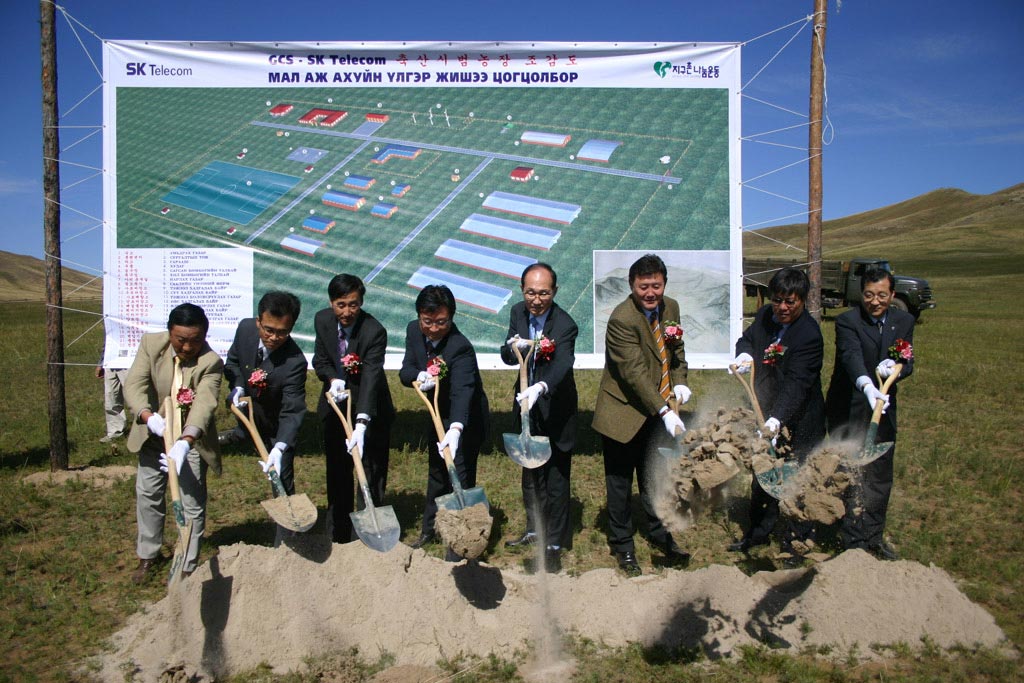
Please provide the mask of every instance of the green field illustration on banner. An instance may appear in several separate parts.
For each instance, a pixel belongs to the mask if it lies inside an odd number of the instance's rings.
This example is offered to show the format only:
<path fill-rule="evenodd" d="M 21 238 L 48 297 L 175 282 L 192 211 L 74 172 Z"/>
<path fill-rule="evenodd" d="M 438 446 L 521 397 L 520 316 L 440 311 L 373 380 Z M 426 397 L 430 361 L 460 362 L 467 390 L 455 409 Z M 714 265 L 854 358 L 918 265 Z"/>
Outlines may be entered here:
<path fill-rule="evenodd" d="M 593 353 L 593 251 L 598 250 L 729 250 L 729 99 L 726 89 L 534 88 L 499 89 L 385 88 L 118 88 L 116 92 L 117 248 L 248 248 L 254 250 L 254 302 L 267 289 L 285 289 L 299 295 L 304 309 L 294 334 L 307 352 L 312 352 L 312 313 L 328 304 L 325 285 L 337 272 L 355 273 L 367 282 L 366 308 L 389 329 L 391 352 L 400 353 L 405 324 L 415 316 L 413 302 L 423 283 L 448 283 L 459 300 L 457 322 L 481 353 L 496 353 L 507 329 L 508 308 L 520 298 L 518 278 L 525 265 L 542 260 L 558 271 L 558 301 L 581 325 L 577 353 Z"/>

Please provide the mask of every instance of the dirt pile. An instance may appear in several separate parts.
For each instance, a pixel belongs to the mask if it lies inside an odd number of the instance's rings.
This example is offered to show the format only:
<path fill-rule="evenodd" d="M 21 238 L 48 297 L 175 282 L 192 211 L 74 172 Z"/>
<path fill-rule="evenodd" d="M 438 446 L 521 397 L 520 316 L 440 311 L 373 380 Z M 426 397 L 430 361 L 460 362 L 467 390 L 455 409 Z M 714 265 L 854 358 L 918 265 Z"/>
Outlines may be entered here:
<path fill-rule="evenodd" d="M 853 478 L 849 472 L 840 469 L 843 450 L 829 447 L 821 447 L 811 454 L 797 472 L 792 488 L 787 486 L 788 494 L 779 501 L 782 514 L 799 520 L 815 522 L 828 525 L 838 521 L 845 514 L 844 495 Z"/>
<path fill-rule="evenodd" d="M 695 571 L 666 571 L 629 580 L 613 569 L 597 569 L 576 577 L 560 575 L 526 576 L 475 563 L 447 563 L 401 544 L 388 553 L 375 553 L 359 543 L 331 545 L 319 537 L 305 537 L 277 549 L 239 544 L 226 547 L 181 584 L 180 589 L 131 619 L 92 664 L 101 680 L 158 681 L 164 672 L 201 681 L 223 678 L 267 661 L 279 672 L 301 669 L 305 657 L 357 647 L 368 658 L 391 652 L 397 665 L 429 666 L 459 653 L 513 657 L 535 641 L 538 614 L 560 633 L 608 644 L 700 648 L 709 658 L 730 657 L 738 646 L 769 642 L 783 648 L 831 645 L 834 656 L 845 656 L 855 647 L 860 656 L 873 656 L 870 644 L 920 643 L 923 636 L 945 649 L 956 644 L 998 646 L 1005 638 L 990 615 L 967 599 L 943 570 L 907 561 L 882 563 L 862 551 L 850 551 L 807 570 L 776 571 L 746 576 L 737 567 L 712 565 Z"/>
<path fill-rule="evenodd" d="M 493 523 L 487 507 L 482 502 L 460 510 L 439 509 L 435 519 L 435 530 L 448 548 L 461 557 L 471 559 L 479 558 L 487 547 Z"/>
<path fill-rule="evenodd" d="M 23 481 L 35 485 L 46 484 L 44 485 L 63 484 L 69 481 L 75 481 L 90 485 L 96 488 L 108 488 L 118 481 L 135 477 L 138 469 L 134 466 L 108 466 L 104 467 L 88 467 L 74 468 L 53 472 L 37 472 L 24 477 Z"/>

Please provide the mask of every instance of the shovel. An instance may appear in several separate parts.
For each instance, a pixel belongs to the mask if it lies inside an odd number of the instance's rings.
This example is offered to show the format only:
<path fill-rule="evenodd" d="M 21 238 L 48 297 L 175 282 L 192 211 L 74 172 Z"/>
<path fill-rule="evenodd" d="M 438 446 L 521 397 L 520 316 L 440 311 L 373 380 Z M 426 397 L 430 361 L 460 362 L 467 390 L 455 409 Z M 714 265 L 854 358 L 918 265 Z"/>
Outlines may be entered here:
<path fill-rule="evenodd" d="M 879 398 L 875 405 L 871 421 L 868 427 L 862 449 L 856 454 L 849 455 L 843 458 L 843 464 L 858 467 L 862 467 L 876 460 L 887 452 L 893 446 L 893 442 L 876 443 L 878 427 L 885 402 Z M 879 375 L 880 392 L 886 396 L 890 388 L 897 378 L 903 368 L 903 364 L 895 364 L 893 368 L 893 372 L 883 383 Z"/>
<path fill-rule="evenodd" d="M 180 494 L 178 476 L 176 464 L 168 458 L 168 487 L 170 491 L 172 502 L 172 509 L 178 529 L 179 536 L 175 546 L 168 577 L 168 585 L 169 589 L 177 584 L 183 577 L 182 573 L 186 555 L 190 542 L 193 524 L 192 520 L 186 520 Z M 164 400 L 164 412 L 166 423 L 163 437 L 165 453 L 169 454 L 177 438 L 172 433 L 174 403 L 173 399 L 169 396 Z"/>
<path fill-rule="evenodd" d="M 453 489 L 453 493 L 439 496 L 434 499 L 438 508 L 456 511 L 481 503 L 489 510 L 489 503 L 482 487 L 475 487 L 463 489 L 456 470 L 451 452 L 449 447 L 445 447 L 442 453 Z M 433 405 L 420 388 L 419 381 L 413 381 L 413 386 L 421 400 L 426 405 L 434 425 L 438 440 L 443 442 L 445 431 L 439 414 L 438 399 L 440 376 L 435 381 Z"/>
<path fill-rule="evenodd" d="M 306 532 L 315 525 L 317 518 L 317 509 L 306 494 L 288 495 L 275 468 L 270 468 L 269 475 L 274 495 L 272 499 L 260 502 L 275 523 L 288 530 L 296 532 Z M 245 400 L 244 404 L 248 413 L 243 413 L 232 401 L 231 410 L 248 431 L 262 461 L 266 463 L 269 457 L 253 418 L 253 410 L 251 401 Z"/>
<path fill-rule="evenodd" d="M 767 494 L 776 499 L 782 499 L 785 493 L 787 479 L 788 480 L 795 476 L 799 469 L 799 464 L 794 461 L 784 461 L 782 465 L 760 472 L 754 472 L 760 486 Z M 736 377 L 744 388 L 751 402 L 758 425 L 763 425 L 765 420 L 754 390 L 754 366 L 752 363 L 749 380 L 739 373 L 737 365 L 730 365 L 731 374 Z M 779 459 L 775 450 L 769 439 L 769 455 L 774 460 Z"/>
<path fill-rule="evenodd" d="M 520 402 L 522 429 L 520 434 L 508 433 L 503 434 L 504 446 L 507 453 L 512 460 L 524 468 L 532 469 L 542 466 L 550 459 L 552 452 L 549 438 L 532 436 L 530 432 L 530 419 L 528 403 L 528 398 L 524 396 Z M 512 344 L 513 350 L 519 362 L 520 391 L 524 392 L 527 385 L 527 361 L 535 349 L 535 343 L 528 340 L 529 348 L 524 357 L 516 343 Z"/>
<path fill-rule="evenodd" d="M 361 460 L 359 449 L 355 448 L 350 451 L 365 505 L 365 510 L 350 512 L 350 518 L 360 540 L 370 548 L 383 553 L 388 551 L 398 543 L 401 531 L 393 506 L 375 507 L 370 494 L 368 484 Z M 327 403 L 333 408 L 342 424 L 347 438 L 352 439 L 351 417 L 351 399 L 348 399 L 346 408 L 347 416 L 343 415 L 331 392 L 326 392 Z"/>

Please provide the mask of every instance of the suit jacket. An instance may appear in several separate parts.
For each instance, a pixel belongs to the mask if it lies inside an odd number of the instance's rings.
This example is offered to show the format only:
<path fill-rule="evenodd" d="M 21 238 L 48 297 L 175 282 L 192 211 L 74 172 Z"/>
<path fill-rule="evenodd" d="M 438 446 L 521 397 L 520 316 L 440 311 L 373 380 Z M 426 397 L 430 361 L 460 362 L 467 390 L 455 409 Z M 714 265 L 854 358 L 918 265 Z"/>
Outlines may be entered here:
<path fill-rule="evenodd" d="M 781 325 L 773 321 L 771 305 L 766 305 L 758 311 L 753 322 L 735 344 L 736 354 L 747 353 L 752 356 L 754 365 L 754 390 L 765 418 L 774 417 L 791 432 L 791 443 L 796 455 L 806 455 L 824 438 L 824 404 L 820 375 L 823 363 L 823 338 L 818 324 L 806 310 L 790 325 L 780 342 L 785 352 L 776 358 L 774 363 L 767 363 L 764 357 L 766 348 L 776 340 Z"/>
<path fill-rule="evenodd" d="M 232 344 L 228 352 L 223 373 L 231 391 L 236 387 L 243 387 L 246 395 L 253 399 L 254 417 L 263 438 L 271 443 L 282 442 L 294 451 L 302 421 L 306 413 L 305 386 L 307 371 L 307 362 L 303 353 L 295 341 L 290 337 L 278 349 L 266 355 L 259 367 L 267 372 L 266 387 L 259 389 L 248 385 L 248 379 L 256 368 L 254 362 L 259 343 L 258 329 L 254 318 L 247 318 L 239 322 Z"/>
<path fill-rule="evenodd" d="M 593 428 L 599 433 L 622 443 L 630 442 L 649 418 L 656 415 L 666 404 L 658 389 L 662 373 L 660 356 L 649 322 L 640 307 L 630 295 L 613 310 L 608 322 L 606 333 L 606 358 L 595 409 Z M 687 367 L 684 345 L 681 340 L 676 344 L 668 345 L 670 372 L 670 385 L 687 384 Z M 680 313 L 678 302 L 666 296 L 659 311 L 659 320 L 679 321 Z"/>
<path fill-rule="evenodd" d="M 551 359 L 541 360 L 536 358 L 536 347 L 528 362 L 528 385 L 542 381 L 548 385 L 548 391 L 538 399 L 530 413 L 532 418 L 531 433 L 543 436 L 548 436 L 554 446 L 564 452 L 570 452 L 575 444 L 578 403 L 578 394 L 573 372 L 575 357 L 575 341 L 578 334 L 578 326 L 568 313 L 553 302 L 543 329 L 543 335 L 555 343 L 555 348 Z M 517 334 L 524 339 L 530 339 L 529 314 L 525 302 L 521 301 L 512 306 L 507 339 Z M 500 350 L 501 358 L 506 364 L 518 366 L 518 360 L 509 345 L 503 345 Z M 517 432 L 521 428 L 521 409 L 518 401 L 513 401 L 514 428 Z M 521 391 L 517 374 L 514 391 Z"/>
<path fill-rule="evenodd" d="M 162 413 L 164 399 L 170 395 L 173 378 L 175 354 L 169 340 L 169 332 L 144 334 L 124 386 L 125 403 L 128 410 L 134 417 L 132 428 L 127 441 L 129 451 L 137 454 L 150 439 L 154 448 L 164 452 L 163 440 L 150 433 L 146 425 L 138 421 L 138 416 L 145 408 L 155 413 Z M 217 475 L 222 472 L 215 421 L 215 415 L 223 370 L 223 360 L 205 343 L 197 359 L 181 366 L 183 387 L 194 389 L 196 395 L 181 428 L 193 426 L 203 433 L 195 442 L 194 447 Z"/>
<path fill-rule="evenodd" d="M 358 373 L 350 373 L 341 364 L 338 354 L 338 321 L 332 309 L 327 307 L 317 312 L 314 319 L 315 335 L 315 348 L 312 364 L 317 376 L 323 382 L 318 403 L 318 416 L 322 420 L 335 414 L 328 404 L 325 395 L 334 379 L 344 379 L 353 399 L 353 417 L 363 412 L 371 417 L 371 424 L 388 425 L 393 420 L 395 412 L 384 369 L 384 362 L 388 341 L 386 329 L 371 315 L 363 310 L 358 313 L 348 340 L 348 353 L 357 354 L 362 362 Z"/>
<path fill-rule="evenodd" d="M 829 434 L 839 438 L 862 437 L 871 418 L 872 409 L 861 391 L 856 388 L 855 382 L 859 376 L 866 375 L 879 387 L 874 368 L 889 356 L 888 349 L 900 338 L 912 344 L 915 321 L 911 314 L 890 307 L 887 312 L 881 335 L 877 326 L 860 305 L 837 317 L 835 325 L 836 335 L 836 359 L 826 402 L 826 411 Z M 897 428 L 897 384 L 913 372 L 913 359 L 905 363 L 900 375 L 889 390 L 890 402 L 879 423 L 878 440 L 883 441 L 895 441 Z"/>
<path fill-rule="evenodd" d="M 435 353 L 444 360 L 448 367 L 448 376 L 440 382 L 440 393 L 438 397 L 440 416 L 446 431 L 454 421 L 462 423 L 465 431 L 464 439 L 470 435 L 481 440 L 486 437 L 489 414 L 488 400 L 484 391 L 474 349 L 470 342 L 458 329 L 452 322 L 449 334 L 438 343 Z M 420 372 L 427 368 L 426 338 L 420 330 L 417 319 L 407 325 L 405 351 L 399 375 L 402 385 L 411 387 Z"/>

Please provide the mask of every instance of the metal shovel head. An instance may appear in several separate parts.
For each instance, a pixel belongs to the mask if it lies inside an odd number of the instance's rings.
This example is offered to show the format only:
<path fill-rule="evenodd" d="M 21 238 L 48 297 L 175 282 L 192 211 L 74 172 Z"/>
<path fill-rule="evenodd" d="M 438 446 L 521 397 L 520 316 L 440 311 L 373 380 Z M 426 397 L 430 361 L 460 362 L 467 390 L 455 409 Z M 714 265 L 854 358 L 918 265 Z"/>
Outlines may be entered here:
<path fill-rule="evenodd" d="M 379 552 L 387 552 L 398 543 L 401 533 L 401 529 L 392 505 L 365 509 L 349 513 L 353 526 L 360 540 L 370 548 Z"/>
<path fill-rule="evenodd" d="M 176 585 L 183 577 L 183 569 L 185 562 L 185 557 L 189 545 L 192 532 L 192 521 L 190 520 L 183 526 L 178 526 L 179 537 L 175 546 L 169 569 L 168 582 L 169 587 Z"/>
<path fill-rule="evenodd" d="M 458 490 L 454 493 L 442 495 L 435 498 L 435 502 L 438 508 L 455 511 L 464 509 L 482 503 L 489 510 L 489 503 L 482 487 L 475 487 L 471 488 Z M 459 496 L 461 492 L 461 501 Z"/>
<path fill-rule="evenodd" d="M 549 437 L 538 437 L 527 434 L 504 433 L 503 437 L 505 450 L 509 457 L 517 464 L 527 469 L 534 469 L 544 465 L 550 458 L 552 453 Z"/>
<path fill-rule="evenodd" d="M 782 499 L 787 491 L 787 484 L 795 477 L 799 470 L 799 464 L 795 461 L 787 461 L 780 466 L 757 473 L 755 475 L 760 486 L 767 494 L 776 499 Z"/>
<path fill-rule="evenodd" d="M 288 496 L 282 496 L 262 501 L 261 504 L 275 523 L 291 531 L 298 532 L 306 532 L 315 525 L 317 518 L 317 509 L 305 493 Z"/>
<path fill-rule="evenodd" d="M 856 467 L 863 467 L 873 462 L 887 453 L 893 446 L 895 442 L 881 442 L 883 443 L 865 444 L 865 447 L 856 453 L 843 457 L 841 464 Z"/>

